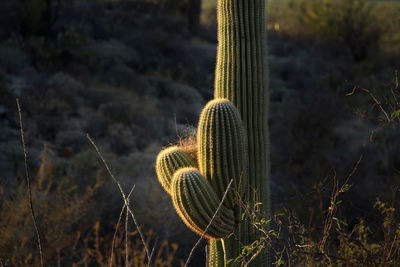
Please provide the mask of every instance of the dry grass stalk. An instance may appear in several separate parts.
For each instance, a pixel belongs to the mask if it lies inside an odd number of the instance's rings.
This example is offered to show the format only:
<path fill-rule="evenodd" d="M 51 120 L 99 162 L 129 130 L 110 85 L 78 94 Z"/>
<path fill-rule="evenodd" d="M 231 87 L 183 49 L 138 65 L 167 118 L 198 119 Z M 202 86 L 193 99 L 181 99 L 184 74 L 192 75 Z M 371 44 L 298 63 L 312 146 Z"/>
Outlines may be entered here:
<path fill-rule="evenodd" d="M 122 218 L 123 213 L 126 207 L 126 206 L 125 202 L 121 210 L 119 217 L 114 233 L 112 241 L 111 251 L 109 263 L 109 266 L 112 267 L 113 262 L 113 258 L 116 235 L 120 224 L 120 222 Z M 128 195 L 127 199 L 129 200 L 132 193 L 135 187 L 135 184 L 131 189 Z M 127 213 L 128 215 L 128 212 Z"/>
<path fill-rule="evenodd" d="M 89 134 L 85 134 L 87 138 L 93 146 L 99 156 L 107 171 L 113 180 L 117 185 L 122 196 L 126 207 L 132 218 L 140 236 L 141 240 L 142 243 L 145 249 L 148 261 L 148 265 L 149 267 L 151 263 L 151 259 L 147 244 L 144 238 L 144 236 L 137 222 L 133 212 L 129 207 L 129 203 L 120 183 L 119 182 L 112 173 L 107 163 L 100 152 L 97 146 L 92 139 Z"/>
<path fill-rule="evenodd" d="M 27 185 L 28 191 L 28 198 L 29 206 L 36 234 L 40 257 L 41 267 L 44 267 L 43 252 L 41 238 L 41 237 L 39 229 L 34 210 L 33 206 L 32 195 L 28 168 L 27 153 L 24 136 L 24 133 L 22 119 L 22 114 L 19 100 L 17 97 L 16 101 L 19 117 L 20 130 L 21 138 L 24 154 L 24 159 L 26 178 Z"/>

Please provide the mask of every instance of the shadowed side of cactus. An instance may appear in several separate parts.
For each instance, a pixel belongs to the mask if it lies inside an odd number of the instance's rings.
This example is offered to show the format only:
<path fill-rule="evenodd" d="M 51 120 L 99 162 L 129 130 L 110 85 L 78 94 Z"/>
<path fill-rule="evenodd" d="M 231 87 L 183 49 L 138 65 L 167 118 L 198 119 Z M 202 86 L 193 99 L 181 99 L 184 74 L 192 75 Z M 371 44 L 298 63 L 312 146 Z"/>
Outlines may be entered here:
<path fill-rule="evenodd" d="M 174 206 L 178 214 L 187 226 L 199 234 L 202 235 L 208 225 L 216 212 L 220 202 L 220 200 L 215 193 L 208 182 L 200 173 L 196 168 L 184 168 L 177 171 L 174 175 L 171 187 L 171 195 Z M 234 226 L 234 220 L 233 211 L 222 205 L 211 224 L 206 233 L 205 236 L 212 239 L 217 239 L 225 237 L 232 233 Z"/>
<path fill-rule="evenodd" d="M 170 194 L 170 189 L 172 181 L 173 176 L 176 171 L 181 168 L 188 167 L 196 167 L 196 163 L 181 149 L 175 146 L 172 146 L 161 151 L 158 155 L 156 161 L 156 170 L 157 176 L 161 185 L 162 185 L 166 192 Z"/>
<path fill-rule="evenodd" d="M 232 208 L 239 205 L 238 201 L 239 195 L 242 197 L 246 194 L 247 184 L 247 148 L 246 143 L 247 141 L 240 115 L 236 108 L 232 104 L 231 102 L 225 99 L 216 99 L 207 103 L 202 112 L 199 120 L 197 137 L 198 151 L 198 163 L 200 172 L 208 179 L 221 200 L 231 179 L 234 179 L 234 185 L 228 193 L 225 203 L 228 207 Z"/>
<path fill-rule="evenodd" d="M 218 28 L 218 43 L 216 73 L 214 94 L 214 98 L 225 98 L 231 101 L 239 111 L 247 134 L 249 173 L 249 190 L 248 203 L 251 208 L 258 202 L 262 202 L 261 210 L 265 215 L 270 215 L 270 196 L 269 187 L 270 171 L 268 115 L 268 81 L 266 40 L 265 13 L 265 0 L 218 0 L 217 4 Z M 248 266 L 268 266 L 269 262 L 268 255 L 262 253 Z M 251 234 L 250 225 L 246 225 L 250 237 L 249 244 L 258 238 Z"/>

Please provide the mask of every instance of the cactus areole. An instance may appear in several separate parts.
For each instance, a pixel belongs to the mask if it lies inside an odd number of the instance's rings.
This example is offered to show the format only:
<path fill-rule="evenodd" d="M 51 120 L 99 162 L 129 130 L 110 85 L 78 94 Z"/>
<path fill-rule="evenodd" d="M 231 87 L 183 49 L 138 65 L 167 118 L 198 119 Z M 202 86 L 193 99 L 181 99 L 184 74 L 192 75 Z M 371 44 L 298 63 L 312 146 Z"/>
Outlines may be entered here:
<path fill-rule="evenodd" d="M 270 215 L 269 168 L 268 100 L 268 82 L 265 18 L 265 0 L 217 0 L 218 28 L 218 45 L 215 78 L 214 99 L 206 105 L 200 115 L 197 133 L 197 162 L 177 147 L 169 148 L 160 152 L 156 165 L 157 173 L 160 183 L 171 196 L 176 211 L 186 225 L 199 234 L 203 234 L 216 211 L 230 181 L 234 181 L 214 219 L 205 234 L 209 241 L 208 266 L 234 266 L 239 264 L 234 261 L 241 253 L 243 246 L 253 244 L 258 235 L 245 215 L 244 205 L 252 209 L 256 203 L 262 203 L 261 210 L 266 216 Z M 268 266 L 270 261 L 267 248 L 250 261 L 249 266 Z"/>

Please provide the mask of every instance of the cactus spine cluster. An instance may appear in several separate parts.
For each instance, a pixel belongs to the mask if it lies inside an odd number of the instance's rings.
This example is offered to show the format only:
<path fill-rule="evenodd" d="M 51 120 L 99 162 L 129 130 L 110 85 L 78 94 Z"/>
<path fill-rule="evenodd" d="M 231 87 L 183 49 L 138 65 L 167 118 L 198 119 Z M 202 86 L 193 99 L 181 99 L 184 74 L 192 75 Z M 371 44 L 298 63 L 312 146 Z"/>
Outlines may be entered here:
<path fill-rule="evenodd" d="M 245 202 L 251 209 L 258 202 L 262 202 L 261 211 L 270 214 L 269 171 L 269 144 L 267 116 L 268 98 L 266 53 L 265 0 L 217 0 L 218 26 L 218 43 L 214 99 L 207 104 L 201 113 L 197 133 L 197 162 L 195 162 L 179 148 L 169 148 L 161 152 L 157 159 L 156 169 L 160 182 L 173 199 L 174 206 L 185 224 L 197 233 L 202 234 L 220 202 L 230 180 L 235 180 L 226 198 L 223 206 L 210 226 L 206 234 L 209 239 L 209 266 L 227 266 L 229 261 L 239 256 L 242 245 L 248 245 L 257 239 L 252 230 L 251 224 L 246 219 L 242 220 L 241 204 Z M 268 266 L 268 254 L 261 254 L 249 266 Z"/>

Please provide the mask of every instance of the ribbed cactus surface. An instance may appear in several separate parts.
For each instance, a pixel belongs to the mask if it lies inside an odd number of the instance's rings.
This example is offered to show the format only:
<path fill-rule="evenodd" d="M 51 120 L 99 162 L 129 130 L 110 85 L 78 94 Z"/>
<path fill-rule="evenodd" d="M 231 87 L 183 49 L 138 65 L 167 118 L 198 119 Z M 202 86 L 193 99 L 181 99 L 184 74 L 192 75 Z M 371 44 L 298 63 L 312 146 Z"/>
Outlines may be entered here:
<path fill-rule="evenodd" d="M 196 167 L 196 164 L 181 148 L 174 146 L 168 148 L 161 151 L 158 155 L 156 161 L 156 170 L 157 176 L 161 185 L 162 185 L 166 192 L 170 194 L 170 189 L 174 173 L 181 168 L 188 167 Z"/>
<path fill-rule="evenodd" d="M 223 241 L 221 240 L 209 240 L 208 244 L 209 244 L 208 250 L 209 248 L 208 259 L 208 265 L 211 266 L 224 266 L 226 261 L 225 256 L 223 245 Z"/>
<path fill-rule="evenodd" d="M 210 185 L 197 169 L 193 168 L 182 168 L 174 174 L 171 190 L 171 195 L 174 206 L 178 214 L 187 226 L 201 235 L 206 229 L 215 213 L 216 215 L 206 233 L 207 238 L 218 239 L 223 238 L 229 235 L 233 230 L 235 222 L 234 221 L 233 211 L 222 205 L 217 213 L 216 213 L 220 200 Z"/>
<path fill-rule="evenodd" d="M 262 202 L 261 210 L 265 215 L 270 215 L 270 169 L 269 146 L 268 111 L 268 82 L 265 18 L 265 0 L 217 0 L 218 31 L 218 46 L 214 95 L 215 99 L 222 98 L 230 100 L 239 111 L 246 131 L 248 140 L 249 196 L 245 200 L 251 208 L 258 202 Z M 268 254 L 262 253 L 249 266 L 268 266 L 270 261 Z M 251 224 L 243 223 L 239 232 L 243 233 L 252 233 Z M 248 234 L 249 240 L 241 243 L 252 243 L 258 236 Z M 243 235 L 238 238 L 243 239 L 247 235 Z M 223 241 L 229 243 L 236 241 Z M 231 258 L 236 256 L 230 254 Z"/>
<path fill-rule="evenodd" d="M 217 4 L 218 20 L 218 43 L 216 73 L 214 94 L 214 98 L 225 98 L 231 101 L 239 111 L 247 133 L 248 141 L 249 173 L 249 183 L 251 190 L 250 201 L 261 201 L 266 209 L 269 208 L 269 174 L 268 117 L 267 63 L 265 17 L 265 0 L 218 0 Z"/>
<path fill-rule="evenodd" d="M 246 144 L 247 140 L 242 122 L 239 113 L 229 100 L 223 99 L 216 99 L 211 101 L 206 105 L 201 113 L 199 122 L 197 135 L 198 151 L 198 162 L 200 172 L 209 180 L 221 200 L 231 179 L 234 179 L 234 185 L 229 192 L 225 204 L 233 209 L 235 204 L 238 205 L 238 192 L 242 197 L 245 192 L 247 177 L 247 148 Z"/>

